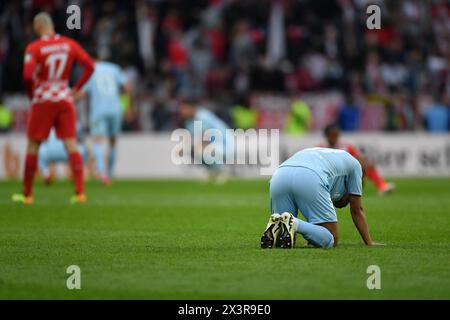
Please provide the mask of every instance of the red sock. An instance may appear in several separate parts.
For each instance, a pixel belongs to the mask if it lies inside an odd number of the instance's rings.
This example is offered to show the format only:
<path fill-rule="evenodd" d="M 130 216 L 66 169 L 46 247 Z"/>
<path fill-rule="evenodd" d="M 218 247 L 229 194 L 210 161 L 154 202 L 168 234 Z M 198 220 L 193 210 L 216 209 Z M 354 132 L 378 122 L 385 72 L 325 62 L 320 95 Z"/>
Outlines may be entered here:
<path fill-rule="evenodd" d="M 75 193 L 78 194 L 84 193 L 84 186 L 83 165 L 83 161 L 79 152 L 74 152 L 69 155 L 69 160 L 75 186 Z"/>
<path fill-rule="evenodd" d="M 376 186 L 379 191 L 386 183 L 378 172 L 374 166 L 366 171 L 366 175 Z"/>
<path fill-rule="evenodd" d="M 25 167 L 23 179 L 23 194 L 26 196 L 31 196 L 32 194 L 33 181 L 37 170 L 37 162 L 38 158 L 36 154 L 27 154 L 26 156 L 25 163 Z"/>

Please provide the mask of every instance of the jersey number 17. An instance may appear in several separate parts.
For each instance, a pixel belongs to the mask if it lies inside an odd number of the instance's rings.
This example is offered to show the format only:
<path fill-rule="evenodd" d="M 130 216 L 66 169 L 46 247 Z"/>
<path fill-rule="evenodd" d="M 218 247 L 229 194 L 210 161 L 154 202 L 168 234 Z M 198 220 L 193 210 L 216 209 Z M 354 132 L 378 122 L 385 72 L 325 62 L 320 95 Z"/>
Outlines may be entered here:
<path fill-rule="evenodd" d="M 48 67 L 48 79 L 51 80 L 59 80 L 61 77 L 65 68 L 67 61 L 68 56 L 67 53 L 56 53 L 49 55 L 46 59 L 45 63 Z"/>

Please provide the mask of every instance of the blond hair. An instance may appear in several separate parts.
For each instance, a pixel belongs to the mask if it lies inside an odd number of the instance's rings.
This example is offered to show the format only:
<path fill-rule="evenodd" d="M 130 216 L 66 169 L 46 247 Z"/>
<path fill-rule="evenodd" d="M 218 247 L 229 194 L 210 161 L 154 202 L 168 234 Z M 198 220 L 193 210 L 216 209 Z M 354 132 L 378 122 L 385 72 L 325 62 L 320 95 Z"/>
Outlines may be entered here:
<path fill-rule="evenodd" d="M 53 21 L 50 15 L 46 12 L 43 12 L 39 13 L 34 17 L 33 22 L 34 26 L 38 26 L 42 28 L 43 29 L 53 29 L 54 25 L 53 26 Z"/>

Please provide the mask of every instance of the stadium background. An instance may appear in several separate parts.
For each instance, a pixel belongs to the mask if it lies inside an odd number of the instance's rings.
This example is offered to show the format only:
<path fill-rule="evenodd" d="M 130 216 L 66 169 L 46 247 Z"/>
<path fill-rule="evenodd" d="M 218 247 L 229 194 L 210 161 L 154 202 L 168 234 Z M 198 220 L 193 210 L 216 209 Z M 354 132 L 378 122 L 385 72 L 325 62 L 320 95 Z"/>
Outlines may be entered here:
<path fill-rule="evenodd" d="M 200 98 L 203 106 L 212 110 L 234 128 L 278 128 L 282 130 L 282 155 L 287 156 L 293 149 L 320 143 L 320 132 L 327 123 L 337 122 L 345 133 L 353 134 L 351 140 L 361 141 L 358 145 L 376 160 L 384 173 L 404 175 L 406 171 L 394 165 L 392 150 L 402 149 L 401 153 L 412 163 L 405 175 L 441 175 L 450 173 L 450 146 L 448 140 L 450 117 L 450 82 L 449 69 L 450 45 L 449 4 L 445 1 L 367 1 L 363 0 L 285 1 L 229 1 L 225 0 L 183 1 L 84 1 L 35 0 L 31 1 L 3 1 L 0 5 L 0 119 L 3 169 L 0 176 L 18 177 L 14 158 L 22 158 L 22 134 L 25 130 L 29 104 L 23 92 L 21 76 L 23 51 L 26 44 L 34 38 L 31 22 L 33 14 L 44 9 L 54 16 L 57 32 L 76 38 L 87 49 L 122 66 L 134 91 L 135 107 L 130 110 L 124 97 L 125 120 L 122 127 L 126 133 L 134 133 L 118 146 L 126 145 L 129 157 L 119 156 L 118 176 L 133 177 L 129 168 L 148 173 L 143 176 L 185 175 L 186 171 L 170 165 L 169 160 L 149 156 L 148 163 L 132 162 L 140 156 L 134 150 L 149 150 L 155 139 L 170 149 L 168 134 L 179 126 L 176 115 L 177 98 L 189 96 Z M 68 4 L 78 4 L 81 8 L 81 30 L 68 30 L 66 26 Z M 366 26 L 368 4 L 377 4 L 381 9 L 381 30 L 369 30 Z M 87 129 L 86 105 L 80 104 L 79 117 L 83 127 Z M 288 119 L 298 107 L 298 126 L 288 127 Z M 414 149 L 416 138 L 428 141 Z M 149 137 L 143 145 L 135 142 L 144 136 Z M 152 160 L 154 171 L 146 168 Z M 377 150 L 378 154 L 370 154 L 370 150 Z M 195 169 L 187 172 L 195 176 Z"/>
<path fill-rule="evenodd" d="M 390 175 L 441 175 L 450 173 L 450 146 L 447 137 L 450 120 L 442 121 L 443 115 L 449 119 L 449 46 L 450 28 L 448 24 L 449 6 L 445 1 L 369 1 L 380 6 L 382 14 L 382 30 L 368 30 L 366 25 L 368 1 L 267 1 L 200 1 L 47 1 L 5 1 L 0 6 L 0 88 L 1 104 L 0 138 L 3 167 L 0 176 L 18 177 L 25 142 L 20 134 L 25 130 L 29 104 L 23 92 L 21 73 L 24 45 L 34 38 L 30 21 L 34 13 L 45 9 L 53 14 L 58 32 L 74 37 L 88 49 L 122 66 L 134 91 L 135 108 L 125 111 L 124 132 L 133 132 L 121 144 L 117 173 L 119 177 L 194 176 L 202 173 L 173 166 L 167 157 L 153 157 L 151 150 L 155 143 L 170 151 L 169 133 L 179 126 L 175 115 L 177 97 L 195 96 L 201 99 L 202 105 L 212 110 L 234 128 L 278 128 L 283 131 L 281 156 L 286 157 L 296 149 L 321 143 L 320 131 L 327 123 L 338 122 L 345 133 L 353 133 L 351 139 L 373 159 L 377 161 L 381 171 Z M 82 12 L 81 30 L 68 30 L 66 24 L 68 4 L 80 5 Z M 300 107 L 299 127 L 289 128 L 287 123 L 290 111 Z M 87 128 L 86 105 L 80 104 L 79 113 L 83 128 Z M 147 162 L 135 162 L 142 157 L 134 150 L 147 150 Z M 396 152 L 408 162 L 395 163 Z M 418 138 L 425 142 L 416 147 Z M 123 106 L 127 110 L 127 97 Z M 306 115 L 301 108 L 309 109 Z"/>

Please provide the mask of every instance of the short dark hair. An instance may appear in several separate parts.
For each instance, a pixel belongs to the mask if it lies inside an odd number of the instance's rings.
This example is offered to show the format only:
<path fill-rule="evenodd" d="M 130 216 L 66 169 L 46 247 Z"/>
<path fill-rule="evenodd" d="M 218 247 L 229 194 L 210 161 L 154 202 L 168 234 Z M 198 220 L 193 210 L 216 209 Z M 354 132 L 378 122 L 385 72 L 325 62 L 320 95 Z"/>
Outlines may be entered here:
<path fill-rule="evenodd" d="M 325 127 L 323 131 L 324 135 L 329 135 L 332 131 L 337 130 L 339 131 L 340 129 L 339 125 L 335 123 L 331 123 L 326 126 Z"/>

